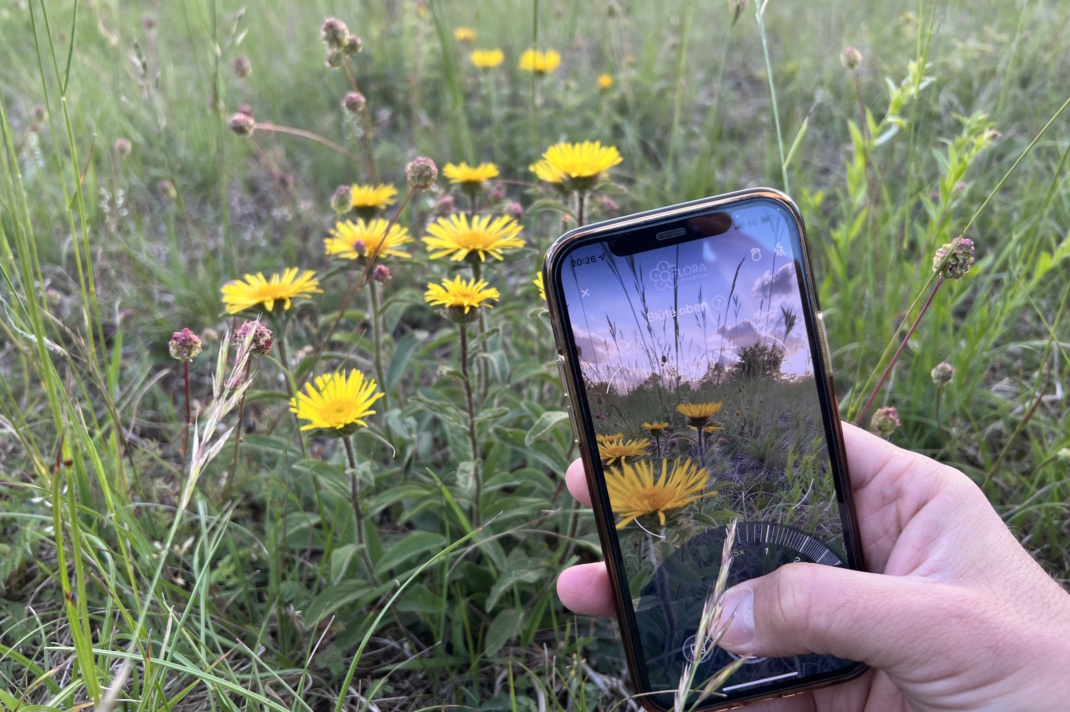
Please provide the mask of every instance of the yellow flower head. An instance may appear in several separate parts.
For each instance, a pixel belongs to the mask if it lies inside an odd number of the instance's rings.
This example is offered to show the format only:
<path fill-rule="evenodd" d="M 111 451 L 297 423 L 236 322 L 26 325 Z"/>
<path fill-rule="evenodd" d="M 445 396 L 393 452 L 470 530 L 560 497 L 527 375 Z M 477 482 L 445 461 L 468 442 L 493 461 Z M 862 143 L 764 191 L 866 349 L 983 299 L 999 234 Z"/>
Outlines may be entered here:
<path fill-rule="evenodd" d="M 650 439 L 626 440 L 622 438 L 604 443 L 599 443 L 599 457 L 608 464 L 616 462 L 624 462 L 626 458 L 632 458 L 647 454 L 650 444 Z"/>
<path fill-rule="evenodd" d="M 364 418 L 375 413 L 371 405 L 385 394 L 376 391 L 377 385 L 374 379 L 366 379 L 360 371 L 353 369 L 348 376 L 342 371 L 317 377 L 314 383 L 306 383 L 305 392 L 299 392 L 295 399 L 290 399 L 290 410 L 300 420 L 308 421 L 300 429 L 304 431 L 319 428 L 335 430 L 337 434 L 350 434 L 358 427 L 368 427 Z"/>
<path fill-rule="evenodd" d="M 717 432 L 723 429 L 723 425 L 713 424 L 709 424 L 702 428 L 703 432 L 707 434 L 712 434 Z M 697 431 L 698 429 L 695 425 L 690 425 L 689 427 Z"/>
<path fill-rule="evenodd" d="M 624 462 L 620 468 L 612 467 L 606 475 L 606 484 L 613 511 L 620 518 L 615 528 L 621 529 L 639 516 L 657 513 L 661 524 L 666 522 L 665 511 L 681 508 L 702 498 L 715 495 L 716 491 L 703 493 L 709 479 L 708 474 L 689 459 L 677 459 L 671 463 L 667 458 L 660 461 L 660 475 L 655 479 L 656 464 L 646 461 L 631 463 Z"/>
<path fill-rule="evenodd" d="M 597 81 L 599 88 L 603 90 L 607 90 L 612 87 L 614 81 L 613 77 L 609 74 L 603 73 L 598 77 Z"/>
<path fill-rule="evenodd" d="M 546 297 L 544 284 L 542 272 L 538 272 L 534 281 L 533 282 L 537 287 L 539 292 L 540 298 L 544 301 L 546 301 Z"/>
<path fill-rule="evenodd" d="M 469 58 L 470 62 L 476 67 L 486 69 L 497 67 L 504 61 L 504 53 L 499 49 L 491 50 L 476 50 L 470 53 Z"/>
<path fill-rule="evenodd" d="M 429 283 L 425 295 L 425 302 L 434 306 L 444 306 L 453 313 L 462 313 L 467 316 L 470 310 L 479 308 L 483 306 L 491 307 L 490 300 L 496 301 L 501 297 L 498 290 L 489 286 L 486 281 L 473 279 L 465 280 L 459 275 L 452 280 L 443 280 L 441 284 Z"/>
<path fill-rule="evenodd" d="M 461 184 L 466 187 L 477 187 L 487 180 L 497 177 L 499 173 L 497 166 L 492 163 L 482 163 L 477 166 L 469 166 L 465 161 L 458 164 L 447 163 L 441 173 L 454 184 Z"/>
<path fill-rule="evenodd" d="M 539 75 L 545 75 L 553 72 L 560 64 L 561 58 L 559 53 L 554 50 L 546 50 L 545 52 L 535 49 L 528 49 L 521 56 L 519 63 L 519 69 L 533 72 Z"/>
<path fill-rule="evenodd" d="M 550 147 L 539 161 L 529 167 L 541 180 L 577 190 L 586 190 L 591 188 L 606 170 L 621 163 L 622 159 L 616 146 L 602 146 L 600 142 L 588 142 L 572 143 L 563 142 Z"/>
<path fill-rule="evenodd" d="M 375 254 L 380 259 L 387 257 L 408 258 L 412 255 L 398 247 L 414 241 L 406 228 L 396 225 L 390 226 L 389 236 L 386 231 L 389 224 L 385 219 L 378 218 L 367 221 L 359 219 L 355 222 L 350 220 L 337 222 L 330 232 L 330 237 L 324 239 L 326 254 L 339 256 L 346 259 L 356 259 Z"/>
<path fill-rule="evenodd" d="M 476 35 L 475 30 L 471 28 L 462 26 L 454 29 L 453 35 L 455 40 L 461 42 L 469 42 L 473 41 Z"/>
<path fill-rule="evenodd" d="M 641 427 L 647 430 L 656 436 L 669 428 L 669 423 L 662 421 L 657 421 L 653 422 L 642 422 Z"/>
<path fill-rule="evenodd" d="M 607 444 L 615 441 L 623 439 L 623 433 L 616 433 L 614 434 L 596 434 L 596 440 L 599 445 Z"/>
<path fill-rule="evenodd" d="M 683 403 L 677 406 L 677 411 L 686 417 L 690 425 L 697 428 L 705 426 L 711 418 L 719 412 L 724 405 L 720 402 L 706 402 L 702 403 Z"/>
<path fill-rule="evenodd" d="M 351 187 L 352 195 L 352 205 L 353 209 L 370 208 L 381 211 L 395 202 L 397 191 L 394 186 L 385 184 L 373 185 L 355 185 Z"/>
<path fill-rule="evenodd" d="M 234 280 L 221 287 L 222 299 L 228 314 L 233 314 L 262 305 L 267 312 L 273 311 L 276 303 L 280 303 L 283 310 L 288 310 L 293 299 L 320 292 L 318 280 L 312 270 L 306 270 L 298 274 L 299 268 L 287 268 L 282 274 L 272 274 L 269 280 L 262 273 L 246 274 L 244 280 Z"/>
<path fill-rule="evenodd" d="M 470 223 L 466 214 L 454 214 L 447 217 L 440 218 L 426 228 L 429 236 L 421 239 L 428 247 L 430 258 L 435 259 L 449 256 L 452 261 L 458 261 L 478 255 L 480 261 L 485 261 L 486 253 L 499 260 L 503 259 L 503 250 L 524 247 L 525 241 L 517 237 L 523 228 L 510 216 L 501 216 L 493 219 L 489 216 L 475 216 Z"/>

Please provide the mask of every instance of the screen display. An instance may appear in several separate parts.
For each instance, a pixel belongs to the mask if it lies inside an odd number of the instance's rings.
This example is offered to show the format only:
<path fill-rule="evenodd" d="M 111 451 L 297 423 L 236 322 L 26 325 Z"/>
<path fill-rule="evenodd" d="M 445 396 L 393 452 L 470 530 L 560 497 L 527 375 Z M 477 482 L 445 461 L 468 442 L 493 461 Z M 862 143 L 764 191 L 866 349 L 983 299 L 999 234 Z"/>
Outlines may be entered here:
<path fill-rule="evenodd" d="M 686 662 L 697 661 L 696 686 L 734 659 L 727 651 L 711 646 L 696 651 L 695 635 L 702 608 L 718 576 L 728 523 L 739 521 L 728 585 L 765 574 L 790 561 L 847 566 L 843 531 L 801 296 L 802 245 L 791 213 L 778 203 L 757 198 L 717 214 L 708 232 L 693 226 L 684 242 L 661 246 L 653 239 L 612 238 L 579 246 L 562 256 L 561 283 L 588 411 L 597 437 L 601 472 L 610 500 L 646 678 L 659 706 L 669 706 Z M 854 664 L 827 656 L 750 659 L 721 688 L 729 699 L 774 691 Z M 678 227 L 658 235 L 684 234 Z"/>

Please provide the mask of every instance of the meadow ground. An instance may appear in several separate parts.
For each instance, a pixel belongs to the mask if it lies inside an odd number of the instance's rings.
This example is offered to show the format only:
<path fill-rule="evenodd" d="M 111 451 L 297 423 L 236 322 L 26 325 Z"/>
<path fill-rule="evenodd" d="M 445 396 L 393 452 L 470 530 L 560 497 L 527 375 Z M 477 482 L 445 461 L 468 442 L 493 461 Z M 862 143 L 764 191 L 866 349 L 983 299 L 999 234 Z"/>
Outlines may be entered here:
<path fill-rule="evenodd" d="M 806 221 L 843 417 L 864 422 L 877 407 L 896 407 L 900 424 L 889 439 L 959 467 L 978 483 L 1025 546 L 1063 584 L 1070 578 L 1070 418 L 1068 414 L 1070 247 L 1067 14 L 1062 2 L 814 3 L 593 2 L 261 2 L 245 7 L 229 0 L 132 3 L 12 1 L 0 12 L 0 709 L 413 709 L 441 705 L 496 709 L 585 709 L 630 706 L 614 624 L 572 617 L 557 602 L 551 583 L 563 566 L 600 556 L 592 519 L 567 496 L 561 474 L 574 453 L 552 356 L 552 336 L 534 279 L 544 248 L 569 225 L 750 186 L 771 185 L 794 196 Z M 588 140 L 618 147 L 621 158 L 582 199 L 528 169 L 553 143 Z M 519 218 L 475 230 L 502 249 L 481 262 L 447 260 L 421 240 L 437 220 L 449 244 L 452 212 Z M 398 191 L 380 215 L 403 230 L 372 256 L 388 225 L 336 227 L 337 186 L 378 182 Z M 419 155 L 439 164 L 494 162 L 500 174 L 468 189 L 444 177 L 407 199 L 406 165 Z M 936 249 L 961 237 L 973 240 L 977 261 L 962 279 L 938 279 L 931 270 Z M 429 284 L 458 276 L 488 281 L 482 293 L 441 286 L 439 302 L 475 301 L 474 321 L 458 323 L 424 297 Z M 280 274 L 288 268 L 313 271 L 299 287 L 221 287 L 250 273 Z M 521 53 L 534 46 L 559 53 L 559 67 L 522 70 Z M 271 349 L 254 327 L 235 340 L 227 334 L 258 314 L 273 332 Z M 291 414 L 292 393 L 331 390 L 333 409 L 303 399 Z M 204 350 L 188 362 L 192 340 L 171 337 L 187 327 Z M 377 382 L 322 379 L 354 370 Z"/>

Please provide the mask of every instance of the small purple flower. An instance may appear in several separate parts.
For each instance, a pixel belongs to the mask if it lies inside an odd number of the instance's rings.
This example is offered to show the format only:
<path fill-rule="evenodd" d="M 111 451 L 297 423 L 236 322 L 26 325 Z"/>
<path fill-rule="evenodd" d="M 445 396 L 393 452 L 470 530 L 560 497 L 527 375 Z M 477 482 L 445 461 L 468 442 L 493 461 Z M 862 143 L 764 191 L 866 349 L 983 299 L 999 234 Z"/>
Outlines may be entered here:
<path fill-rule="evenodd" d="M 193 360 L 202 350 L 201 339 L 188 328 L 183 328 L 182 330 L 174 333 L 169 343 L 169 350 L 172 357 L 181 362 L 188 362 Z"/>
<path fill-rule="evenodd" d="M 883 438 L 888 439 L 901 426 L 896 407 L 889 406 L 878 409 L 871 418 L 870 427 L 873 432 Z"/>
<path fill-rule="evenodd" d="M 235 339 L 240 344 L 244 344 L 247 338 L 252 334 L 249 344 L 249 348 L 252 356 L 259 357 L 269 354 L 273 346 L 273 333 L 259 321 L 254 321 L 246 321 L 235 331 Z"/>
<path fill-rule="evenodd" d="M 938 273 L 946 279 L 958 280 L 969 272 L 975 260 L 974 254 L 975 250 L 973 241 L 967 238 L 960 238 L 940 247 L 936 252 L 933 259 L 933 271 Z"/>
<path fill-rule="evenodd" d="M 414 189 L 424 191 L 432 187 L 436 182 L 438 175 L 438 170 L 436 165 L 432 159 L 422 156 L 416 158 L 406 166 L 406 178 L 409 186 Z"/>

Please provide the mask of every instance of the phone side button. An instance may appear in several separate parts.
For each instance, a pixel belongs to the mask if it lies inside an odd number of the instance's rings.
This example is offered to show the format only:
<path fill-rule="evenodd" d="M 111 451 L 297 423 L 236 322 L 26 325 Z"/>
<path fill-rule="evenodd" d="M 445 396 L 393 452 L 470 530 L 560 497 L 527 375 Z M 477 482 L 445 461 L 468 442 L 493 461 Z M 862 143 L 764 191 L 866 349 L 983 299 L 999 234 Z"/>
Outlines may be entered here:
<path fill-rule="evenodd" d="M 565 397 L 568 398 L 569 396 L 567 388 L 567 382 L 565 377 L 564 358 L 559 354 L 556 359 L 556 363 Z"/>
<path fill-rule="evenodd" d="M 566 406 L 566 410 L 572 431 L 573 439 L 577 445 L 580 441 L 578 435 L 579 431 L 573 410 L 570 404 Z"/>

